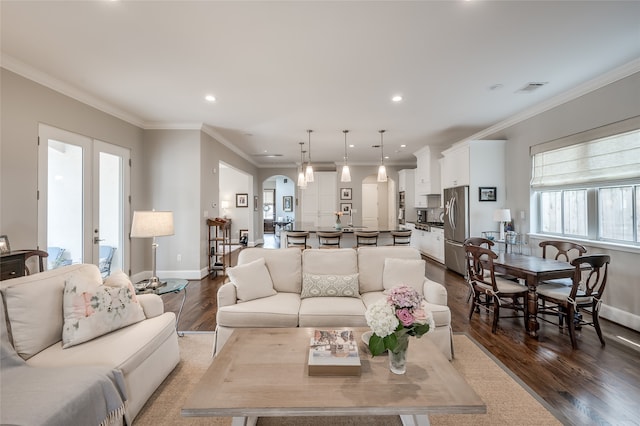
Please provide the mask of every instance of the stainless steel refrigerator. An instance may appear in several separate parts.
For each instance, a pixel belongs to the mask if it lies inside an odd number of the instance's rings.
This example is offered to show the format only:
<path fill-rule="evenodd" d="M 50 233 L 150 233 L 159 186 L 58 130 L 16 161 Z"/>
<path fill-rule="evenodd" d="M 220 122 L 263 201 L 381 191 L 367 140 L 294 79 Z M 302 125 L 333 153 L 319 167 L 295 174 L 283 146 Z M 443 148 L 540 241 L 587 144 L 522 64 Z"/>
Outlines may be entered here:
<path fill-rule="evenodd" d="M 470 236 L 469 217 L 469 186 L 458 186 L 460 187 L 444 188 L 444 227 L 445 249 L 445 263 L 446 267 L 465 276 L 465 254 L 463 243 Z"/>

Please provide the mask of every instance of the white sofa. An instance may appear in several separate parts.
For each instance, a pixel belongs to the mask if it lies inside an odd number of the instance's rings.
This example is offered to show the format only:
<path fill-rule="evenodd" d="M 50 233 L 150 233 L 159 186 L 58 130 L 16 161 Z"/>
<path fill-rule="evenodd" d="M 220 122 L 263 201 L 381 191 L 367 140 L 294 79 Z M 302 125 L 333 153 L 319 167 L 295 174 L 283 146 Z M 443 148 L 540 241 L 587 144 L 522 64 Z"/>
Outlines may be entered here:
<path fill-rule="evenodd" d="M 217 297 L 218 304 L 215 353 L 221 349 L 235 328 L 262 327 L 368 327 L 364 315 L 366 307 L 385 297 L 383 291 L 390 286 L 401 283 L 403 276 L 398 279 L 397 268 L 394 282 L 384 284 L 383 279 L 391 280 L 390 267 L 384 272 L 386 259 L 413 259 L 414 265 L 422 260 L 420 253 L 412 247 L 385 246 L 381 247 L 362 247 L 357 249 L 307 249 L 302 251 L 298 248 L 280 249 L 248 248 L 241 251 L 238 258 L 238 266 L 247 264 L 263 258 L 275 290 L 274 294 L 246 301 L 239 300 L 237 283 L 227 282 L 218 290 Z M 447 304 L 447 292 L 444 286 L 424 277 L 424 266 L 417 280 L 422 280 L 421 291 L 434 318 L 436 327 L 425 336 L 429 337 L 449 360 L 453 358 L 451 319 L 451 314 Z M 301 297 L 304 273 L 343 275 L 358 274 L 359 295 L 355 297 Z"/>
<path fill-rule="evenodd" d="M 175 323 L 175 313 L 164 313 L 164 304 L 159 296 L 151 294 L 137 296 L 137 300 L 144 313 L 142 320 L 88 341 L 63 349 L 62 341 L 63 329 L 63 296 L 66 281 L 74 274 L 93 273 L 98 269 L 95 265 L 82 264 L 68 266 L 32 275 L 0 282 L 5 323 L 2 328 L 8 336 L 3 336 L 3 356 L 15 349 L 12 355 L 16 363 L 24 362 L 23 372 L 41 371 L 50 374 L 60 370 L 59 389 L 65 389 L 75 386 L 73 380 L 67 377 L 66 372 L 98 367 L 107 372 L 113 371 L 122 379 L 119 385 L 124 388 L 125 407 L 123 420 L 130 424 L 151 395 L 178 363 L 180 358 Z M 35 404 L 34 396 L 40 395 L 44 398 L 56 398 L 57 389 L 22 389 L 25 395 L 13 395 L 11 384 L 3 382 L 3 395 L 10 395 L 18 403 Z M 20 382 L 20 374 L 11 375 L 3 370 L 3 376 Z M 3 406 L 3 417 L 10 415 L 5 410 L 18 408 Z M 41 420 L 45 424 L 60 424 L 58 421 Z M 66 409 L 74 405 L 65 400 Z M 72 419 L 72 424 L 85 424 Z M 22 413 L 14 413 L 17 419 Z"/>

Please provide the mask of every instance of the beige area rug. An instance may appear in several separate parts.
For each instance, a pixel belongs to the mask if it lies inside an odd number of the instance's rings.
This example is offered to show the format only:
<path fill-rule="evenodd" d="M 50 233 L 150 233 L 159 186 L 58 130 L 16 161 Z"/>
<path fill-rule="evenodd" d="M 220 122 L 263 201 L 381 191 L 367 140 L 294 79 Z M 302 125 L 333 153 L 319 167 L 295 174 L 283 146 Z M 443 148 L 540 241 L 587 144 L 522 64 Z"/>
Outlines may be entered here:
<path fill-rule="evenodd" d="M 431 425 L 558 425 L 562 424 L 551 412 L 545 402 L 532 392 L 517 378 L 470 338 L 463 334 L 455 334 L 454 338 L 455 358 L 451 363 L 464 376 L 469 384 L 481 397 L 487 405 L 487 414 L 430 415 Z M 211 353 L 214 334 L 187 334 L 179 339 L 181 354 L 181 360 L 179 364 L 147 402 L 135 420 L 134 426 L 186 425 L 229 426 L 232 419 L 223 417 L 203 418 L 180 417 L 181 407 L 193 388 L 212 360 Z M 376 426 L 392 426 L 401 424 L 398 416 L 372 416 L 370 417 L 330 417 L 260 418 L 257 424 L 261 426 L 353 426 L 359 425 Z"/>

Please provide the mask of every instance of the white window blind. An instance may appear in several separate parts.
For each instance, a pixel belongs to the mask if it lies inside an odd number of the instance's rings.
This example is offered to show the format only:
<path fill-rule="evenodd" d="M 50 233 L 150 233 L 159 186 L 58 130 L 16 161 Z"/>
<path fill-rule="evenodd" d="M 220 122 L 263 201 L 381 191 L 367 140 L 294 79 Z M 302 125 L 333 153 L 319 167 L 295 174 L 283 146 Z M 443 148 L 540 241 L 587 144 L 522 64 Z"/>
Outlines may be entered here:
<path fill-rule="evenodd" d="M 627 132 L 594 140 L 534 154 L 531 186 L 536 188 L 545 187 L 636 178 L 640 178 L 640 129 Z"/>

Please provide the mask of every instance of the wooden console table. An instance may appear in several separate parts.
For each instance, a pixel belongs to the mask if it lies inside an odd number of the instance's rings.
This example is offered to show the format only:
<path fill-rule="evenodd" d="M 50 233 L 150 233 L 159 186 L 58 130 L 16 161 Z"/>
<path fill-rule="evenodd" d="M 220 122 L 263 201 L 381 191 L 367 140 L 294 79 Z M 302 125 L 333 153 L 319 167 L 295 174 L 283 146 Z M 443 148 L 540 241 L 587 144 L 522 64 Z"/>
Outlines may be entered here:
<path fill-rule="evenodd" d="M 32 256 L 39 256 L 39 271 L 44 271 L 44 264 L 43 259 L 47 257 L 48 253 L 44 251 L 35 249 L 29 250 L 15 250 L 1 255 L 0 260 L 0 280 L 10 279 L 19 277 L 30 274 L 26 266 L 26 260 Z"/>

